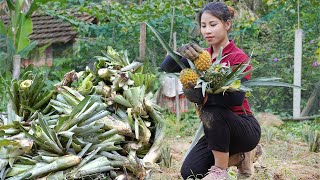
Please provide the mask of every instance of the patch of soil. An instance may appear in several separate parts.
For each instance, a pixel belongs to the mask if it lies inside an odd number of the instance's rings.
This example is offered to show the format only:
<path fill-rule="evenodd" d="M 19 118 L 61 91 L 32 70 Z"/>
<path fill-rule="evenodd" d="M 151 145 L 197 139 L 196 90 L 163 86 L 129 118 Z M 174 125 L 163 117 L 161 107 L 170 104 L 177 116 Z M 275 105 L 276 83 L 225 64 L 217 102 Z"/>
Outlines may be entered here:
<path fill-rule="evenodd" d="M 294 179 L 301 180 L 313 180 L 320 179 L 320 173 L 319 169 L 320 165 L 320 153 L 315 153 L 309 152 L 307 144 L 300 141 L 294 140 L 290 141 L 278 140 L 273 140 L 269 145 L 264 145 L 263 150 L 263 154 L 256 165 L 255 174 L 249 179 L 254 180 L 265 180 L 263 179 L 280 180 Z M 172 158 L 172 164 L 170 168 L 161 167 L 161 172 L 155 172 L 152 174 L 150 179 L 155 180 L 173 180 L 182 179 L 180 175 L 180 167 L 181 167 L 183 158 L 191 143 L 193 137 L 183 137 L 179 138 L 168 138 L 166 142 L 170 145 L 171 152 Z M 265 142 L 263 138 L 262 142 Z"/>
<path fill-rule="evenodd" d="M 177 161 L 181 161 L 185 155 L 186 152 L 190 146 L 192 141 L 192 138 L 190 137 L 186 137 L 188 138 L 176 138 L 168 140 L 169 145 L 170 143 L 171 152 L 173 159 Z"/>

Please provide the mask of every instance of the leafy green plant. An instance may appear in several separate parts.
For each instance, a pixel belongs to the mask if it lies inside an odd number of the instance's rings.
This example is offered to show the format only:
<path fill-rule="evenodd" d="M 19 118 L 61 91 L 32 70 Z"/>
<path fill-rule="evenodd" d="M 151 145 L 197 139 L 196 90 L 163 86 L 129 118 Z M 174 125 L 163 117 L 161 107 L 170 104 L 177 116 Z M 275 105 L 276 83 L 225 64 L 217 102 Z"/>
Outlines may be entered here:
<path fill-rule="evenodd" d="M 0 73 L 0 100 L 1 98 L 0 107 L 0 112 L 6 112 L 7 104 L 9 99 L 9 95 L 7 93 L 9 90 L 7 85 L 10 84 L 11 79 L 11 75 L 8 73 Z"/>
<path fill-rule="evenodd" d="M 263 131 L 265 135 L 266 139 L 266 144 L 270 144 L 270 143 L 273 139 L 275 135 L 276 130 L 274 129 L 276 128 L 270 127 L 263 127 Z"/>
<path fill-rule="evenodd" d="M 302 132 L 302 139 L 307 143 L 309 147 L 309 151 L 312 152 L 318 152 L 320 147 L 319 148 L 320 142 L 320 135 L 318 130 L 316 130 L 309 125 L 304 125 L 301 134 Z"/>
<path fill-rule="evenodd" d="M 163 146 L 161 150 L 161 157 L 160 166 L 163 167 L 170 168 L 172 164 L 172 159 L 171 150 L 168 144 L 167 144 Z"/>
<path fill-rule="evenodd" d="M 31 16 L 35 10 L 37 10 L 39 6 L 39 3 L 45 3 L 51 0 L 35 0 L 29 3 L 28 1 L 20 0 L 12 1 L 14 0 L 6 0 L 7 7 L 6 5 L 5 7 L 8 15 L 6 24 L 2 21 L 0 21 L 0 35 L 6 36 L 6 46 L 8 54 L 8 59 L 6 64 L 5 64 L 7 68 L 11 69 L 11 64 L 13 60 L 14 55 L 18 55 L 23 58 L 27 57 L 30 51 L 37 46 L 37 41 L 31 42 L 29 38 L 33 30 L 33 26 Z M 13 74 L 13 78 L 19 78 L 20 68 L 20 58 L 17 63 L 13 63 L 14 68 L 15 72 Z"/>
<path fill-rule="evenodd" d="M 177 121 L 176 118 L 176 114 L 170 113 L 172 112 L 167 111 L 166 116 L 165 121 L 167 125 L 167 134 L 169 137 L 184 136 L 192 136 L 195 132 L 198 127 L 200 120 L 196 114 L 195 109 L 190 109 L 188 112 L 184 113 L 181 114 L 181 116 L 180 121 Z"/>
<path fill-rule="evenodd" d="M 292 44 L 294 44 L 294 29 L 297 29 L 297 22 L 296 1 L 264 1 L 260 6 L 256 13 L 260 18 L 252 22 L 252 28 L 239 28 L 239 31 L 236 29 L 231 33 L 237 44 L 247 52 L 251 52 L 254 47 L 255 53 L 252 61 L 253 67 L 258 67 L 253 74 L 253 78 L 261 75 L 266 76 L 274 76 L 282 78 L 285 82 L 293 82 L 293 51 Z M 315 53 L 318 48 L 316 44 L 319 40 L 320 28 L 315 24 L 319 24 L 319 16 L 317 8 L 320 4 L 319 1 L 312 0 L 306 1 L 300 3 L 300 28 L 302 28 L 305 34 L 303 41 L 302 66 L 302 70 L 305 74 L 302 78 L 302 85 L 305 91 L 302 91 L 302 106 L 304 106 L 312 91 L 316 82 L 320 72 L 317 66 L 311 66 L 318 59 Z M 284 88 L 279 88 L 269 89 L 266 94 L 266 88 L 256 87 L 253 94 L 254 98 L 250 98 L 252 106 L 258 111 L 262 112 L 266 109 L 271 109 L 273 113 L 278 114 L 285 112 L 292 114 L 292 91 L 288 91 Z M 244 21 L 234 21 L 234 27 L 238 28 Z M 319 113 L 319 108 L 313 108 L 310 114 L 315 114 Z M 253 33 L 254 28 L 258 28 L 257 33 Z"/>

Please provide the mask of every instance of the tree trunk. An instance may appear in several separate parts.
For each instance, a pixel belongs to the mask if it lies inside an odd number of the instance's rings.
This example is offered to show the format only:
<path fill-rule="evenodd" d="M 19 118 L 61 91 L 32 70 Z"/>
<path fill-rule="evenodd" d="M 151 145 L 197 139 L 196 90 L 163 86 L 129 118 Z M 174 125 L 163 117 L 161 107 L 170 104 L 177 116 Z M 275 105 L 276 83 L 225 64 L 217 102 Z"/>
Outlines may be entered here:
<path fill-rule="evenodd" d="M 304 116 L 307 116 L 309 113 L 314 103 L 317 98 L 318 92 L 320 89 L 320 81 L 316 84 L 315 88 L 312 93 L 307 102 L 306 106 L 303 110 L 301 114 L 302 118 Z"/>
<path fill-rule="evenodd" d="M 175 7 L 173 4 L 172 9 L 172 15 L 171 19 L 170 32 L 169 46 L 171 46 L 172 48 L 173 38 L 172 40 L 173 36 L 173 29 L 174 23 L 175 11 Z"/>
<path fill-rule="evenodd" d="M 21 58 L 20 55 L 14 55 L 13 58 L 13 79 L 19 79 L 20 73 L 21 62 Z"/>
<path fill-rule="evenodd" d="M 311 120 L 316 119 L 320 117 L 320 115 L 315 115 L 313 116 L 308 116 L 302 117 L 292 118 L 288 118 L 282 119 L 280 120 L 287 121 L 298 121 Z"/>

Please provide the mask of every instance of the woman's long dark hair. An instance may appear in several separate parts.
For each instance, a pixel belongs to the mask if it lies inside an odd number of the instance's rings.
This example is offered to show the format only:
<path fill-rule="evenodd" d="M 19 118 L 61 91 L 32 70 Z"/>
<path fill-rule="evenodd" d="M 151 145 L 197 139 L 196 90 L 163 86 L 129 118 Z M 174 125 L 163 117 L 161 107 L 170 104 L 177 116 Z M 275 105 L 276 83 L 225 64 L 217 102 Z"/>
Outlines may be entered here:
<path fill-rule="evenodd" d="M 200 26 L 201 22 L 201 17 L 204 12 L 210 13 L 212 15 L 216 17 L 222 21 L 225 22 L 228 20 L 233 18 L 235 12 L 233 8 L 228 6 L 221 2 L 213 2 L 209 3 L 198 13 L 197 20 Z"/>

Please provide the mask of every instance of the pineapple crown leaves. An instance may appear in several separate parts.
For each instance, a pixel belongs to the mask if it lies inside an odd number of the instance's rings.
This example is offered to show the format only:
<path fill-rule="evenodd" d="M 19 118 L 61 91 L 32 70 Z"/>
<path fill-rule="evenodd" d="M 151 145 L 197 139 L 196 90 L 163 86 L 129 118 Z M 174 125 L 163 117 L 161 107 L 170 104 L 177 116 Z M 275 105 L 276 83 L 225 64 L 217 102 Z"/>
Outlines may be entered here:
<path fill-rule="evenodd" d="M 118 52 L 114 50 L 111 46 L 108 46 L 107 50 L 106 51 L 104 50 L 101 51 L 104 56 L 95 56 L 99 61 L 100 62 L 96 65 L 98 68 L 102 68 L 103 67 L 103 63 L 105 63 L 104 66 L 117 66 L 124 67 L 130 64 L 130 62 L 127 54 L 127 50 Z M 104 61 L 106 62 L 103 62 Z"/>
<path fill-rule="evenodd" d="M 295 88 L 302 89 L 302 87 L 300 86 L 295 85 L 288 83 L 277 81 L 280 80 L 281 80 L 281 78 L 273 77 L 269 78 L 263 77 L 261 78 L 257 78 L 246 81 L 241 84 L 244 86 L 252 87 L 255 86 L 265 86 L 284 87 Z"/>
<path fill-rule="evenodd" d="M 231 69 L 229 64 L 225 63 L 220 63 L 222 64 L 212 64 L 209 70 L 208 70 L 203 73 L 204 74 L 209 73 L 210 70 L 210 73 L 212 73 L 212 69 L 215 73 L 230 74 L 232 70 Z"/>
<path fill-rule="evenodd" d="M 149 24 L 150 23 L 145 22 L 146 24 L 151 30 L 158 39 L 159 41 L 166 50 L 179 66 L 183 69 L 187 68 L 186 67 L 180 60 L 180 59 L 177 53 L 175 53 L 169 45 L 160 34 L 154 27 Z"/>
<path fill-rule="evenodd" d="M 238 65 L 237 65 L 235 69 L 234 68 L 230 74 L 228 74 L 228 76 L 226 78 L 226 84 L 229 84 L 238 79 L 239 77 L 249 65 L 250 63 L 250 58 L 245 65 L 244 62 L 242 62 Z"/>
<path fill-rule="evenodd" d="M 220 93 L 222 92 L 224 96 L 225 91 L 226 92 L 227 91 L 233 92 L 235 91 L 239 91 L 239 90 L 241 86 L 241 82 L 240 80 L 237 80 L 233 81 L 230 85 L 224 86 L 223 86 L 215 91 L 213 92 L 216 93 Z"/>
<path fill-rule="evenodd" d="M 79 87 L 78 88 L 79 91 L 81 92 L 88 91 L 93 87 L 92 80 L 94 80 L 94 75 L 93 73 L 89 73 L 82 81 Z"/>
<path fill-rule="evenodd" d="M 127 65 L 120 69 L 120 71 L 124 72 L 127 71 L 131 71 L 135 72 L 137 70 L 141 67 L 142 67 L 143 64 L 139 62 L 135 61 L 133 61 L 133 62 Z"/>
<path fill-rule="evenodd" d="M 13 107 L 14 112 L 25 120 L 28 118 L 30 112 L 33 112 L 26 108 L 27 106 L 32 107 L 33 107 L 39 103 L 47 92 L 47 91 L 43 89 L 45 85 L 44 80 L 45 82 L 45 79 L 43 73 L 39 73 L 35 74 L 31 71 L 27 71 L 27 72 L 23 74 L 20 80 L 12 80 L 10 85 L 7 84 L 7 88 L 9 89 L 9 96 L 13 103 L 12 107 Z M 26 112 L 26 116 L 22 115 Z"/>
<path fill-rule="evenodd" d="M 224 56 L 222 56 L 222 54 L 223 48 L 221 47 L 216 58 L 216 62 L 215 60 L 212 64 L 212 66 L 220 64 L 222 60 L 232 54 L 233 53 L 228 54 Z"/>
<path fill-rule="evenodd" d="M 254 51 L 253 50 L 248 60 L 245 63 L 244 61 L 242 62 L 237 66 L 233 69 L 232 67 L 232 72 L 229 74 L 227 78 L 233 77 L 237 77 L 244 72 L 246 68 L 250 65 L 251 59 L 252 56 Z M 247 74 L 249 74 L 248 72 Z"/>
<path fill-rule="evenodd" d="M 191 69 L 196 69 L 195 65 L 194 64 L 191 60 L 187 59 L 189 65 Z"/>
<path fill-rule="evenodd" d="M 250 72 L 246 72 L 244 73 L 244 70 L 250 65 L 252 54 L 253 56 L 253 50 L 249 58 L 246 62 L 242 62 L 238 65 L 232 66 L 230 66 L 230 62 L 228 62 L 229 70 L 227 74 L 228 74 L 227 79 L 231 78 L 232 77 L 240 77 L 241 73 L 243 77 L 242 78 L 246 76 L 242 74 L 247 74 L 246 75 L 251 73 L 251 70 Z M 231 54 L 233 53 L 231 53 L 226 55 L 220 59 L 219 64 L 221 60 Z M 219 55 L 217 57 L 217 61 L 213 62 L 216 63 L 218 61 L 218 57 L 222 55 L 220 55 L 221 51 L 220 53 L 221 49 L 219 52 Z"/>
<path fill-rule="evenodd" d="M 198 75 L 203 76 L 205 73 L 206 72 L 200 71 L 196 68 L 194 64 L 191 60 L 187 59 L 188 62 L 191 69 L 196 71 L 196 72 Z"/>
<path fill-rule="evenodd" d="M 223 57 L 222 56 L 223 47 L 221 47 L 216 58 L 216 61 L 212 64 L 220 64 L 221 60 L 227 56 L 229 55 L 227 55 Z"/>
<path fill-rule="evenodd" d="M 112 87 L 114 90 L 118 90 L 118 88 L 123 88 L 121 89 L 125 90 L 134 85 L 134 81 L 131 78 L 131 73 L 129 72 L 121 72 L 111 76 L 110 80 L 112 83 Z"/>
<path fill-rule="evenodd" d="M 208 82 L 207 82 L 200 78 L 198 78 L 197 83 L 197 85 L 193 87 L 196 88 L 201 88 L 202 89 L 202 93 L 203 97 L 205 96 L 207 87 L 208 86 Z"/>

